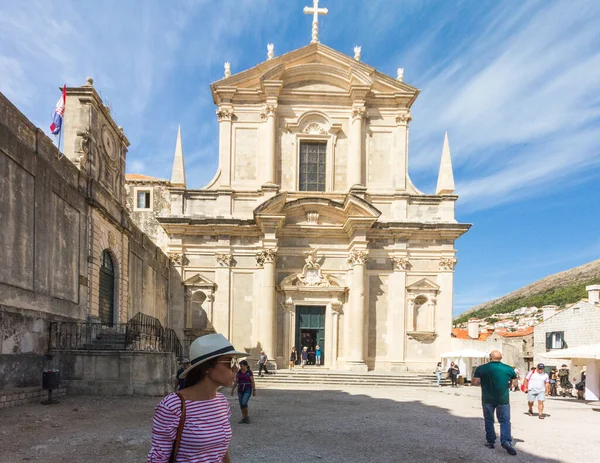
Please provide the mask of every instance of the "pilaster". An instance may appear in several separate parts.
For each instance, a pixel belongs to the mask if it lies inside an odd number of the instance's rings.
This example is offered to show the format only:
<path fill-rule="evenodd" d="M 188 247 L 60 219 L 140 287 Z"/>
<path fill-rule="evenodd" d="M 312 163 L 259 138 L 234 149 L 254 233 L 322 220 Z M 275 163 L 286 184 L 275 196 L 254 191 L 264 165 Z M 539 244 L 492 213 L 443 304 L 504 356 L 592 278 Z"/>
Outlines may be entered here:
<path fill-rule="evenodd" d="M 365 269 L 368 258 L 368 250 L 354 247 L 350 252 L 348 256 L 348 262 L 352 268 L 352 283 L 349 294 L 350 306 L 350 317 L 348 339 L 347 345 L 348 349 L 345 365 L 347 369 L 354 371 L 367 371 L 368 368 L 365 362 L 365 342 L 366 338 L 365 334 L 366 330 L 365 322 L 366 318 L 365 295 Z"/>

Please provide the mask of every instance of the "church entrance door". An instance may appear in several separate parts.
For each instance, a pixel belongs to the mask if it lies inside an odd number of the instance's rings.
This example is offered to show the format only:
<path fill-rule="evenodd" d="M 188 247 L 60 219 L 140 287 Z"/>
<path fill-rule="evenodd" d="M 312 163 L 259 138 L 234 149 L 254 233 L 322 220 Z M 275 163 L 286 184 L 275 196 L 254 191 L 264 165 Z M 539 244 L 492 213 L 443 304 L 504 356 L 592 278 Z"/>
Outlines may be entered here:
<path fill-rule="evenodd" d="M 321 364 L 324 364 L 325 348 L 324 344 L 325 332 L 325 306 L 296 306 L 296 342 L 297 350 L 301 351 L 303 347 L 307 347 L 309 352 L 309 364 L 315 364 L 315 357 L 314 353 L 317 345 L 321 347 Z"/>

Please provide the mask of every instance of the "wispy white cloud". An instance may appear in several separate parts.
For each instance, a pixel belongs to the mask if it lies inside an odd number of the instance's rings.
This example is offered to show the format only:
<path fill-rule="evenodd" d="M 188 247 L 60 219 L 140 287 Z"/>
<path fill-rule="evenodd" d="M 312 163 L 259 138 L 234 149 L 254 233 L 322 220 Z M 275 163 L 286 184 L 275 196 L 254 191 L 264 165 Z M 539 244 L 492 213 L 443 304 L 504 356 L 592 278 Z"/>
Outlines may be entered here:
<path fill-rule="evenodd" d="M 600 39 L 596 26 L 600 18 L 600 9 L 588 3 L 576 7 L 566 2 L 545 3 L 532 10 L 530 1 L 516 9 L 514 3 L 508 2 L 495 10 L 491 30 L 476 39 L 467 33 L 463 37 L 465 42 L 449 55 L 444 65 L 424 84 L 425 90 L 415 107 L 410 164 L 415 176 L 428 178 L 427 172 L 435 172 L 441 149 L 441 135 L 447 128 L 450 132 L 453 159 L 457 176 L 457 191 L 461 196 L 463 210 L 475 210 L 524 199 L 545 192 L 550 185 L 560 181 L 567 183 L 585 169 L 597 163 L 600 149 L 600 141 L 596 135 L 600 112 L 598 107 L 600 84 Z M 437 34 L 434 30 L 426 37 L 426 43 Z"/>

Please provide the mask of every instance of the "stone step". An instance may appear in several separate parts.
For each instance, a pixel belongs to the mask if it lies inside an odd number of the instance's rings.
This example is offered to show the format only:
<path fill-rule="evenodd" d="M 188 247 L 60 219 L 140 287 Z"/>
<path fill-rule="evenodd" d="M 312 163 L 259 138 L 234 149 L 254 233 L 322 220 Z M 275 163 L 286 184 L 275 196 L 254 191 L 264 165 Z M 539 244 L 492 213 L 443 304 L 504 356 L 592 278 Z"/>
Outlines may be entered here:
<path fill-rule="evenodd" d="M 392 387 L 437 387 L 435 376 L 429 375 L 412 373 L 400 375 L 392 375 L 365 373 L 360 374 L 344 373 L 338 372 L 334 373 L 328 372 L 297 372 L 281 371 L 277 373 L 261 377 L 256 376 L 256 381 L 263 385 L 328 385 L 332 386 L 339 385 L 373 386 Z M 449 385 L 450 381 L 444 378 L 441 383 L 443 385 Z"/>

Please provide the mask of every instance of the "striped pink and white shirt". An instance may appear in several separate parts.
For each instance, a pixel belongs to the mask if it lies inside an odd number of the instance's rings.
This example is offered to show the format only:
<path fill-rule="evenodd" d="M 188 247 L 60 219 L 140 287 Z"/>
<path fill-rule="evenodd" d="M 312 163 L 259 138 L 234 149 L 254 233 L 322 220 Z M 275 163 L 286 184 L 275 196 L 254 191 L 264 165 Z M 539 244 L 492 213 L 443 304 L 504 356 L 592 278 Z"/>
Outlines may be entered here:
<path fill-rule="evenodd" d="M 179 450 L 175 461 L 183 463 L 218 463 L 222 462 L 232 436 L 230 421 L 231 411 L 227 399 L 220 393 L 213 399 L 202 401 L 196 401 L 186 400 L 186 417 Z M 147 463 L 168 463 L 175 439 L 181 415 L 181 400 L 174 392 L 164 398 L 155 409 L 152 433 L 152 447 L 147 458 Z"/>

